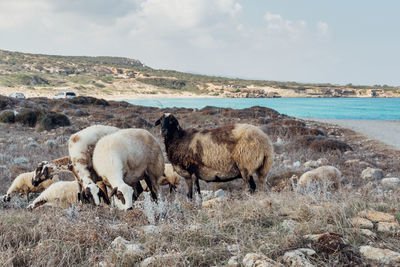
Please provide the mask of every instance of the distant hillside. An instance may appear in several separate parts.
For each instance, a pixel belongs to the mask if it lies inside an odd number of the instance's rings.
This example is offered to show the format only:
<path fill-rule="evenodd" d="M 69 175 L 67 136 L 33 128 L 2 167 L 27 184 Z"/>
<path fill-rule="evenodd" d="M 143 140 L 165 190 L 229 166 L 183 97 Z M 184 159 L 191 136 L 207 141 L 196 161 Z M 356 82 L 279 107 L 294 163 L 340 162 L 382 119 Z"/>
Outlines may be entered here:
<path fill-rule="evenodd" d="M 28 96 L 52 96 L 59 90 L 73 91 L 81 95 L 94 95 L 106 97 L 120 98 L 147 95 L 203 95 L 227 97 L 368 97 L 372 96 L 381 97 L 400 97 L 400 88 L 385 86 L 356 86 L 349 84 L 345 86 L 326 84 L 304 84 L 293 82 L 284 82 L 236 79 L 201 75 L 179 72 L 171 70 L 157 70 L 146 66 L 138 60 L 118 57 L 58 56 L 12 52 L 0 50 L 0 94 L 8 94 L 15 91 L 22 91 Z"/>

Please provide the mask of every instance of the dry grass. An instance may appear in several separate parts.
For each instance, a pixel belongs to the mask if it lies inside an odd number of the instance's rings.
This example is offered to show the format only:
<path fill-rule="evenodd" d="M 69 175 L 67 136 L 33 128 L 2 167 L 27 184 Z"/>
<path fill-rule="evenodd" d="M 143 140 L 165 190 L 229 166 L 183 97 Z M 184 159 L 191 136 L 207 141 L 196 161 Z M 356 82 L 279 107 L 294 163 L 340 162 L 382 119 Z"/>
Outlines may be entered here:
<path fill-rule="evenodd" d="M 317 266 L 334 266 L 365 265 L 369 263 L 359 258 L 358 247 L 365 244 L 400 251 L 400 242 L 398 236 L 380 234 L 374 239 L 362 236 L 351 227 L 349 219 L 363 209 L 369 208 L 391 213 L 400 220 L 400 193 L 383 191 L 379 186 L 370 187 L 359 177 L 362 169 L 359 165 L 345 165 L 347 160 L 356 158 L 395 176 L 400 176 L 399 153 L 368 142 L 360 142 L 360 137 L 340 129 L 305 124 L 296 120 L 285 120 L 285 127 L 298 127 L 318 130 L 327 134 L 328 138 L 343 142 L 352 147 L 353 151 L 344 153 L 339 150 L 321 152 L 293 145 L 293 136 L 275 132 L 271 134 L 271 139 L 280 141 L 275 144 L 277 153 L 274 165 L 270 173 L 269 186 L 253 195 L 242 191 L 243 183 L 239 180 L 227 183 L 210 184 L 202 183 L 200 188 L 209 190 L 223 188 L 229 197 L 215 208 L 201 208 L 196 201 L 191 202 L 186 199 L 186 185 L 182 181 L 176 194 L 156 205 L 146 199 L 142 201 L 144 207 L 125 212 L 119 211 L 105 206 L 95 207 L 87 205 L 68 208 L 45 208 L 31 212 L 24 209 L 27 204 L 23 198 L 14 198 L 10 204 L 0 202 L 0 266 L 77 266 L 88 265 L 133 266 L 149 256 L 165 255 L 169 257 L 159 257 L 155 266 L 221 266 L 226 264 L 231 256 L 236 255 L 240 262 L 246 253 L 260 252 L 277 261 L 286 251 L 303 247 L 313 247 L 318 254 L 308 259 Z M 69 116 L 72 125 L 46 131 L 40 131 L 18 124 L 0 124 L 0 130 L 3 134 L 0 138 L 0 195 L 4 194 L 14 178 L 21 172 L 31 171 L 38 162 L 67 155 L 66 141 L 70 135 L 78 130 L 95 123 L 118 125 L 135 125 L 145 127 L 161 141 L 159 130 L 150 125 L 164 112 L 175 112 L 184 127 L 212 127 L 240 121 L 258 125 L 268 118 L 280 119 L 280 115 L 270 110 L 260 108 L 241 110 L 207 108 L 198 112 L 186 109 L 160 109 L 133 106 L 110 101 L 110 106 L 72 104 L 66 101 L 45 101 L 49 110 L 56 108 L 59 113 L 79 109 L 87 116 L 73 115 Z M 342 188 L 338 191 L 332 192 L 319 188 L 310 189 L 302 194 L 292 189 L 292 183 L 284 183 L 294 174 L 300 174 L 307 170 L 301 164 L 309 160 L 316 160 L 323 157 L 327 158 L 330 164 L 340 169 L 343 174 Z M 330 232 L 341 235 L 346 240 L 339 251 L 332 252 L 317 244 L 307 243 L 303 235 Z M 122 253 L 112 248 L 111 243 L 118 235 L 143 247 L 143 254 L 134 256 Z M 142 227 L 154 223 L 159 231 L 147 235 Z M 292 229 L 286 228 L 281 224 L 287 219 L 298 223 Z M 279 184 L 283 186 L 278 191 L 274 186 Z M 232 251 L 232 245 L 237 246 L 237 251 Z M 14 108 L 8 104 L 4 108 Z"/>

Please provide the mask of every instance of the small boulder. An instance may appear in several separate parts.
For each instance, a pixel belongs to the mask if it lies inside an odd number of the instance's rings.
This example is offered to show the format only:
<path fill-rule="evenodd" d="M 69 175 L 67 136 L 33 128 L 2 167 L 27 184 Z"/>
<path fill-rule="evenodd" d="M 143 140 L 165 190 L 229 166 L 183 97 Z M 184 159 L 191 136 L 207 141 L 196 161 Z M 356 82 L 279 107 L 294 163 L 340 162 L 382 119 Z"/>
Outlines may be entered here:
<path fill-rule="evenodd" d="M 243 259 L 243 263 L 242 261 L 244 267 L 281 267 L 285 266 L 269 258 L 264 255 L 255 253 L 248 253 L 248 255 L 247 253 Z"/>
<path fill-rule="evenodd" d="M 111 247 L 121 252 L 126 253 L 130 255 L 139 255 L 143 254 L 143 251 L 140 245 L 136 244 L 133 243 L 125 239 L 120 236 L 114 239 L 115 240 L 111 243 Z"/>
<path fill-rule="evenodd" d="M 227 197 L 225 191 L 222 189 L 220 189 L 214 192 L 214 197 L 219 198 L 225 198 Z"/>
<path fill-rule="evenodd" d="M 296 221 L 289 219 L 288 220 L 284 220 L 281 224 L 281 227 L 285 230 L 291 233 L 293 233 L 295 229 L 299 227 L 300 223 Z"/>
<path fill-rule="evenodd" d="M 377 237 L 375 233 L 368 229 L 359 229 L 359 233 L 367 237 L 374 238 L 376 238 Z"/>
<path fill-rule="evenodd" d="M 314 266 L 305 256 L 302 252 L 298 250 L 296 250 L 292 251 L 286 252 L 282 258 L 282 262 L 286 265 L 284 266 L 297 267 L 301 266 L 304 267 L 312 267 Z"/>
<path fill-rule="evenodd" d="M 400 232 L 400 227 L 398 223 L 396 222 L 379 222 L 377 225 L 377 231 L 382 233 L 395 234 Z"/>
<path fill-rule="evenodd" d="M 147 234 L 154 234 L 159 232 L 159 230 L 157 226 L 151 225 L 144 225 L 146 226 L 142 226 L 142 228 L 141 228 L 144 233 Z"/>
<path fill-rule="evenodd" d="M 361 178 L 367 180 L 378 180 L 383 178 L 384 177 L 384 173 L 381 169 L 377 169 L 369 167 L 365 169 L 364 169 L 361 174 Z"/>
<path fill-rule="evenodd" d="M 355 217 L 351 219 L 351 223 L 354 227 L 366 229 L 373 229 L 373 224 L 370 220 L 363 218 L 359 217 Z"/>
<path fill-rule="evenodd" d="M 392 178 L 384 178 L 381 180 L 381 184 L 383 188 L 387 190 L 391 190 L 400 189 L 400 178 L 390 177 Z"/>
<path fill-rule="evenodd" d="M 366 259 L 375 261 L 379 263 L 380 264 L 385 264 L 389 265 L 398 264 L 400 263 L 400 253 L 386 249 L 382 249 L 369 246 L 361 246 L 360 249 L 361 256 L 365 258 Z"/>
<path fill-rule="evenodd" d="M 239 266 L 238 257 L 236 256 L 232 256 L 228 261 L 227 266 L 230 267 L 235 267 Z"/>
<path fill-rule="evenodd" d="M 387 213 L 375 211 L 376 210 L 365 210 L 358 213 L 358 215 L 359 217 L 366 218 L 373 222 L 393 222 L 395 221 L 395 217 L 392 215 Z"/>

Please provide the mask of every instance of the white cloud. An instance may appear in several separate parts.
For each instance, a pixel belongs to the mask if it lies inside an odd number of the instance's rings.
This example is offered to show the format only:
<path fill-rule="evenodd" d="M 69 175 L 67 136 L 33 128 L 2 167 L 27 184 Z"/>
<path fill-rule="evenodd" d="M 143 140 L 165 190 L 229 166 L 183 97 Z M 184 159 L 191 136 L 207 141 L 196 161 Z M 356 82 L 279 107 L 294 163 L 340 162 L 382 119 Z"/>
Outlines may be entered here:
<path fill-rule="evenodd" d="M 317 26 L 318 31 L 323 35 L 327 35 L 329 30 L 329 27 L 327 23 L 322 21 L 318 21 Z"/>

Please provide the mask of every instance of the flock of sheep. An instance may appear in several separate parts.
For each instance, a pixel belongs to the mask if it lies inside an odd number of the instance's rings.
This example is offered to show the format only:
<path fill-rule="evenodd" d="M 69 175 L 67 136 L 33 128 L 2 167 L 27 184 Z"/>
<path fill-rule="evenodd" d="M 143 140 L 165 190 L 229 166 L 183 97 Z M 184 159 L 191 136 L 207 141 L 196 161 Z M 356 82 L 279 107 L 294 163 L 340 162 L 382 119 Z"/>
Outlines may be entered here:
<path fill-rule="evenodd" d="M 154 125 L 160 125 L 169 164 L 165 164 L 161 148 L 153 135 L 144 129 L 120 129 L 112 126 L 98 125 L 91 126 L 71 135 L 68 144 L 69 156 L 39 163 L 35 171 L 21 174 L 14 180 L 3 200 L 9 202 L 13 193 L 24 193 L 29 201 L 29 193 L 33 192 L 37 193 L 42 192 L 27 208 L 34 209 L 45 204 L 64 203 L 70 204 L 87 203 L 98 205 L 103 202 L 123 210 L 133 209 L 133 203 L 145 189 L 150 191 L 153 200 L 157 201 L 159 186 L 169 184 L 171 192 L 183 176 L 188 186 L 188 197 L 193 198 L 193 181 L 200 195 L 199 179 L 209 182 L 222 182 L 242 178 L 249 186 L 250 191 L 254 192 L 256 188 L 255 175 L 257 176 L 259 184 L 263 185 L 274 160 L 273 146 L 267 135 L 257 127 L 247 124 L 237 124 L 204 130 L 192 129 L 182 129 L 177 119 L 171 114 L 164 114 Z M 330 168 L 304 175 L 299 179 L 299 185 L 311 179 L 317 180 L 332 172 L 332 181 L 341 175 L 335 167 Z M 59 181 L 56 174 L 61 171 L 72 171 L 76 181 Z"/>

